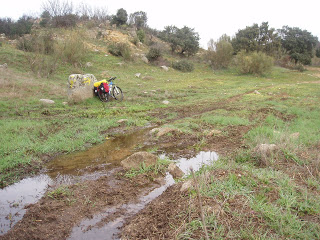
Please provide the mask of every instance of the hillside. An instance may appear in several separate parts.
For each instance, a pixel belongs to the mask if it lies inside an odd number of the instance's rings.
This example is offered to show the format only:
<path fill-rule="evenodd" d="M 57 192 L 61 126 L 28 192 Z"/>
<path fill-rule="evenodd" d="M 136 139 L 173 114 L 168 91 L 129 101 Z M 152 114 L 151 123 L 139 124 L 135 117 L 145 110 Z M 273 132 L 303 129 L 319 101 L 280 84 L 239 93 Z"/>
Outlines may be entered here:
<path fill-rule="evenodd" d="M 201 210 L 204 214 L 209 239 L 319 239 L 320 227 L 320 154 L 320 90 L 319 68 L 314 67 L 302 72 L 274 66 L 269 73 L 262 75 L 239 74 L 235 68 L 214 71 L 203 56 L 204 52 L 188 57 L 171 53 L 169 45 L 155 36 L 147 35 L 145 43 L 134 44 L 134 34 L 128 29 L 105 27 L 89 28 L 82 26 L 75 29 L 53 29 L 49 32 L 37 29 L 37 36 L 53 36 L 55 48 L 54 54 L 19 50 L 11 40 L 3 39 L 0 48 L 0 64 L 8 64 L 0 68 L 0 103 L 1 109 L 0 126 L 0 192 L 0 204 L 10 202 L 7 213 L 0 215 L 0 239 L 67 239 L 117 237 L 124 239 L 205 239 Z M 68 98 L 68 75 L 92 73 L 99 80 L 116 75 L 115 83 L 123 90 L 124 98 L 122 102 L 114 100 L 103 103 L 95 96 L 81 101 Z M 196 182 L 191 175 L 181 179 L 176 178 L 176 183 L 168 182 L 167 167 L 170 161 L 196 158 L 203 153 L 217 153 L 219 158 L 202 167 L 196 174 Z M 160 159 L 155 166 L 149 167 L 142 165 L 136 170 L 125 170 L 119 162 L 137 152 L 153 153 Z M 10 186 L 20 186 L 22 178 L 25 182 L 24 189 L 33 193 L 32 186 L 45 186 L 40 197 L 30 204 L 20 199 L 9 199 Z M 143 59 L 153 46 L 161 46 L 162 56 L 156 61 L 147 63 Z M 186 60 L 194 65 L 194 71 L 182 72 L 172 68 L 172 62 Z M 129 47 L 130 56 L 114 56 L 110 45 L 125 44 Z M 41 103 L 39 99 L 51 99 L 56 103 L 49 105 Z M 26 214 L 12 214 L 21 207 Z M 70 49 L 76 54 L 67 55 Z M 73 47 L 84 50 L 77 52 Z M 160 67 L 167 65 L 168 70 Z M 202 198 L 199 204 L 198 195 Z"/>

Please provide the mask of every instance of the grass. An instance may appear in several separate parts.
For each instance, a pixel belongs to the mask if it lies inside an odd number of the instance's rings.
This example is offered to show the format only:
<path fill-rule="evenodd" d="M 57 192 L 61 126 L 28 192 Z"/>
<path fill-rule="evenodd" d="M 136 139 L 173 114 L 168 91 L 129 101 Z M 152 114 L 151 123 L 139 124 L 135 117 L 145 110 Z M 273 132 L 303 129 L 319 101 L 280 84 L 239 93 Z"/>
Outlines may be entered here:
<path fill-rule="evenodd" d="M 128 178 L 133 178 L 139 175 L 144 174 L 150 174 L 151 172 L 156 175 L 160 174 L 164 175 L 166 171 L 168 166 L 171 162 L 169 159 L 164 158 L 159 158 L 156 164 L 154 165 L 146 166 L 144 162 L 141 163 L 139 169 L 132 169 L 128 171 L 123 175 Z"/>
<path fill-rule="evenodd" d="M 202 197 L 209 202 L 214 201 L 220 204 L 224 214 L 214 214 L 206 212 L 207 225 L 212 238 L 217 239 L 233 238 L 256 239 L 320 239 L 319 202 L 320 177 L 319 172 L 320 112 L 319 106 L 320 96 L 318 78 L 312 75 L 320 72 L 315 69 L 302 73 L 276 67 L 265 77 L 239 75 L 232 69 L 213 72 L 210 67 L 194 60 L 195 71 L 188 73 L 184 73 L 171 69 L 166 72 L 158 67 L 138 62 L 125 62 L 121 57 L 105 56 L 107 43 L 102 40 L 84 39 L 92 45 L 84 60 L 93 64 L 90 68 L 72 65 L 67 63 L 59 64 L 55 74 L 47 78 L 39 77 L 30 72 L 24 53 L 5 43 L 1 46 L 0 63 L 8 63 L 8 69 L 0 71 L 0 186 L 3 187 L 20 179 L 27 174 L 31 174 L 43 165 L 43 157 L 69 153 L 83 149 L 86 143 L 97 144 L 104 141 L 112 127 L 121 127 L 117 120 L 128 119 L 121 126 L 124 130 L 153 125 L 164 125 L 177 129 L 185 136 L 189 136 L 199 140 L 191 148 L 196 152 L 213 147 L 207 134 L 214 129 L 222 132 L 217 137 L 240 141 L 242 147 L 214 164 L 204 168 L 198 173 L 201 185 Z M 67 98 L 65 91 L 68 76 L 72 73 L 88 73 L 94 74 L 99 80 L 111 76 L 117 76 L 115 82 L 124 92 L 124 102 L 111 101 L 105 104 L 94 98 L 78 103 L 63 105 Z M 185 217 L 189 220 L 180 235 L 180 239 L 201 239 L 202 225 L 198 213 Z M 133 177 L 142 174 L 162 173 L 168 162 L 159 162 L 155 167 L 142 166 L 137 170 L 127 171 L 126 177 Z M 260 164 L 262 157 L 253 150 L 258 144 L 277 144 L 278 149 L 267 157 L 264 165 Z M 229 129 L 235 129 L 245 126 L 249 130 L 241 139 L 229 134 Z M 68 189 L 60 188 L 49 193 L 54 198 L 68 193 Z M 39 103 L 39 98 L 49 98 L 55 101 L 54 105 L 46 106 Z M 158 151 L 158 146 L 148 150 L 152 152 Z M 193 212 L 197 213 L 197 207 L 191 206 Z M 142 73 L 140 78 L 135 77 L 135 73 Z M 163 104 L 164 99 L 170 101 L 168 105 Z M 195 197 L 194 192 L 190 191 L 190 196 Z M 84 201 L 90 204 L 90 198 Z"/>

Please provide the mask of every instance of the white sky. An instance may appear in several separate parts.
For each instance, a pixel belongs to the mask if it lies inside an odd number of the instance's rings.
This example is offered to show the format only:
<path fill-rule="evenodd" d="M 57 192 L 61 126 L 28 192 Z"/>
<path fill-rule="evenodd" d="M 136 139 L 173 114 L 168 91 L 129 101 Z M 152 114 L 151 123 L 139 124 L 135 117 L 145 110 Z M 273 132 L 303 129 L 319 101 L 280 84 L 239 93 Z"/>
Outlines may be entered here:
<path fill-rule="evenodd" d="M 118 0 L 114 1 L 102 0 L 73 0 L 74 5 L 84 2 L 92 6 L 102 6 L 108 9 L 108 14 L 115 14 L 118 8 L 124 8 L 129 14 L 138 11 L 146 11 L 148 18 L 148 25 L 159 30 L 163 30 L 164 26 L 171 25 L 175 25 L 181 29 L 184 25 L 195 29 L 200 35 L 200 46 L 207 48 L 207 43 L 211 38 L 216 40 L 224 33 L 232 37 L 239 30 L 256 23 L 260 24 L 264 21 L 268 21 L 270 27 L 279 28 L 285 25 L 292 27 L 297 27 L 310 32 L 320 40 L 320 29 L 319 18 L 320 0 L 306 0 L 302 1 L 292 0 L 270 0 L 266 1 L 252 0 L 223 0 L 217 1 L 211 0 L 199 0 L 195 1 L 181 0 L 161 0 L 157 1 L 147 0 Z M 41 4 L 47 0 L 0 0 L 0 17 L 9 17 L 17 19 L 24 14 L 41 13 Z"/>

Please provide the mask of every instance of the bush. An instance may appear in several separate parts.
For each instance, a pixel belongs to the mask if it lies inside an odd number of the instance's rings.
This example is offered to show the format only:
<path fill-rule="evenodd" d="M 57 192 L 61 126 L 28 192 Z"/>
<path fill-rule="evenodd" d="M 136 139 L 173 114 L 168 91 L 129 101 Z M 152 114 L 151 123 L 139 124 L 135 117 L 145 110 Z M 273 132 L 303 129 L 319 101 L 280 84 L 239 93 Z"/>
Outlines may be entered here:
<path fill-rule="evenodd" d="M 54 51 L 54 46 L 55 42 L 51 33 L 49 32 L 43 32 L 45 33 L 37 34 L 33 34 L 29 36 L 24 36 L 19 39 L 17 43 L 17 48 L 20 50 L 28 52 L 35 52 L 43 54 L 52 54 Z"/>
<path fill-rule="evenodd" d="M 117 44 L 112 44 L 108 46 L 108 49 L 111 54 L 115 56 L 121 56 L 126 60 L 131 60 L 131 50 L 129 45 L 124 43 L 115 43 Z"/>
<path fill-rule="evenodd" d="M 144 43 L 145 39 L 145 34 L 144 30 L 140 29 L 141 30 L 137 31 L 137 36 L 140 42 L 143 43 Z"/>
<path fill-rule="evenodd" d="M 270 71 L 271 71 L 273 64 L 273 58 L 269 56 L 268 57 L 265 53 L 259 52 L 252 52 L 248 54 L 243 51 L 240 51 L 235 58 L 235 66 L 236 66 L 239 73 L 244 74 L 253 74 L 262 75 Z"/>
<path fill-rule="evenodd" d="M 192 72 L 194 69 L 194 65 L 190 62 L 186 60 L 182 60 L 180 61 L 179 61 L 172 63 L 172 67 L 177 70 L 184 72 Z"/>
<path fill-rule="evenodd" d="M 50 75 L 54 74 L 58 66 L 58 58 L 55 56 L 48 56 L 38 53 L 31 53 L 33 54 L 26 55 L 27 60 L 30 66 L 32 72 L 36 74 L 40 77 L 47 77 L 47 79 Z"/>
<path fill-rule="evenodd" d="M 278 62 L 278 65 L 282 67 L 287 68 L 292 70 L 296 70 L 302 72 L 306 70 L 304 66 L 300 62 L 296 63 L 295 64 L 295 60 L 290 57 L 289 55 L 287 55 L 283 56 Z"/>
<path fill-rule="evenodd" d="M 147 57 L 149 61 L 154 61 L 159 59 L 162 55 L 161 49 L 156 47 L 151 47 L 149 51 L 146 56 Z"/>
<path fill-rule="evenodd" d="M 55 53 L 60 56 L 63 60 L 75 66 L 77 66 L 82 63 L 85 59 L 87 51 L 87 49 L 83 40 L 83 37 L 81 33 L 76 31 L 72 31 L 69 35 L 64 41 L 57 44 Z"/>
<path fill-rule="evenodd" d="M 228 68 L 231 62 L 233 55 L 233 48 L 229 37 L 225 35 L 223 35 L 216 43 L 212 40 L 210 40 L 208 48 L 207 57 L 207 58 L 210 62 L 212 67 L 215 69 Z"/>

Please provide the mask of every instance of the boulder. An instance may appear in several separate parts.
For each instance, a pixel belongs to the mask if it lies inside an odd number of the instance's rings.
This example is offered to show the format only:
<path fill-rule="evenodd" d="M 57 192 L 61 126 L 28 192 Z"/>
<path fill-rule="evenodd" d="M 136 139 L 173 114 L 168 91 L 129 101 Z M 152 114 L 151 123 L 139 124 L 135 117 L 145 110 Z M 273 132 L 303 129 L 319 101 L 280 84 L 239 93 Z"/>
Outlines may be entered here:
<path fill-rule="evenodd" d="M 5 63 L 1 65 L 0 64 L 0 68 L 6 69 L 7 67 L 7 63 Z"/>
<path fill-rule="evenodd" d="M 277 150 L 277 145 L 273 144 L 259 144 L 261 145 L 257 145 L 254 150 L 257 153 L 263 155 L 269 155 Z"/>
<path fill-rule="evenodd" d="M 187 180 L 189 181 L 185 181 L 182 185 L 180 189 L 180 192 L 184 192 L 190 189 L 193 185 L 193 181 L 191 180 Z"/>
<path fill-rule="evenodd" d="M 52 100 L 48 99 L 40 99 L 39 101 L 44 104 L 50 104 L 48 105 L 53 104 L 56 103 Z"/>
<path fill-rule="evenodd" d="M 135 77 L 140 78 L 141 74 L 142 73 L 137 73 L 136 72 Z"/>
<path fill-rule="evenodd" d="M 85 65 L 85 67 L 92 67 L 94 65 L 90 62 L 87 62 Z"/>
<path fill-rule="evenodd" d="M 128 121 L 128 119 L 121 119 L 116 122 L 118 123 L 123 123 Z"/>
<path fill-rule="evenodd" d="M 159 68 L 161 68 L 165 71 L 168 71 L 170 69 L 166 66 L 164 65 Z"/>
<path fill-rule="evenodd" d="M 159 137 L 163 136 L 164 135 L 169 134 L 167 133 L 178 131 L 175 129 L 167 127 L 162 127 L 164 128 L 155 128 L 150 131 L 151 134 L 156 133 L 156 136 Z"/>
<path fill-rule="evenodd" d="M 127 170 L 133 169 L 138 170 L 141 166 L 142 163 L 144 163 L 146 167 L 154 165 L 157 163 L 158 158 L 156 155 L 146 152 L 138 152 L 133 154 L 121 162 L 122 167 Z"/>
<path fill-rule="evenodd" d="M 180 178 L 184 176 L 184 173 L 183 172 L 176 164 L 172 163 L 170 165 L 169 163 L 168 169 L 169 173 L 174 177 L 172 178 Z"/>
<path fill-rule="evenodd" d="M 149 61 L 146 56 L 142 56 L 141 59 L 143 62 L 148 64 L 149 62 Z"/>

